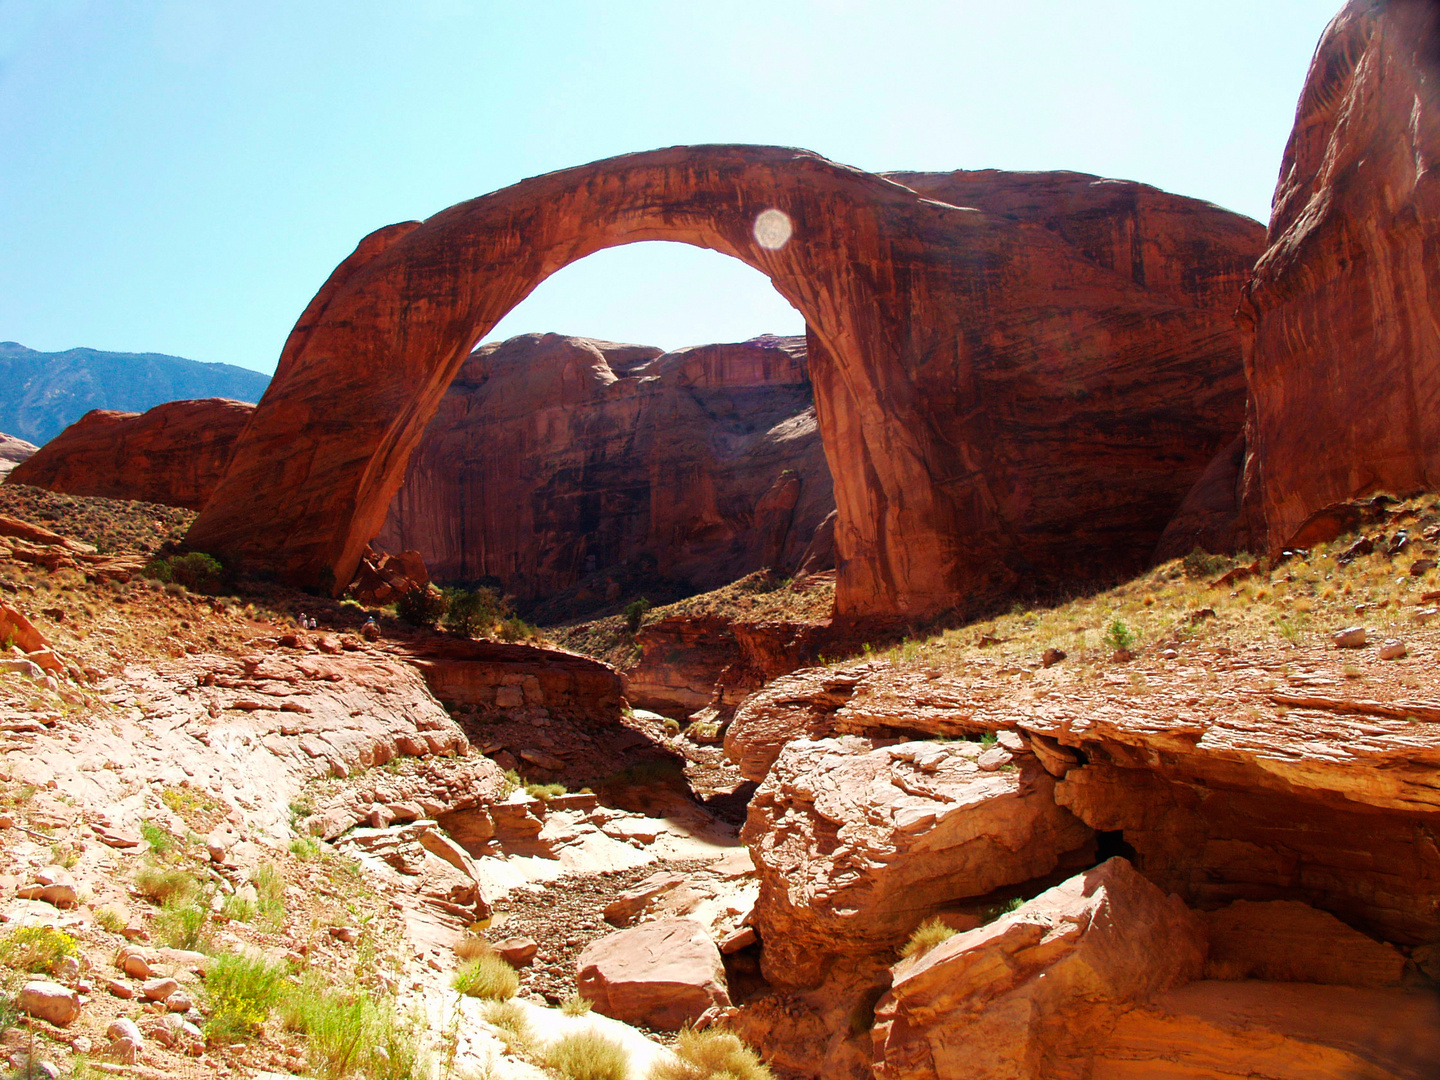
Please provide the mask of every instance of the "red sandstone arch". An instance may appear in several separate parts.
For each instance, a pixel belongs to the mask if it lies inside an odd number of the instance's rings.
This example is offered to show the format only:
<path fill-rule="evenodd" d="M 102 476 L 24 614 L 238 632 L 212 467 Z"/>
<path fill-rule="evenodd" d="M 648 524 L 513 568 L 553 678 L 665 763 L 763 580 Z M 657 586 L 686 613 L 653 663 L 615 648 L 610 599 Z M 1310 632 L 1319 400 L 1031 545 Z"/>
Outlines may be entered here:
<path fill-rule="evenodd" d="M 726 253 L 763 272 L 807 320 L 819 418 L 838 499 L 839 608 L 844 615 L 927 614 L 1012 587 L 1142 564 L 1171 511 L 1209 458 L 1240 426 L 1244 384 L 1227 308 L 1261 241 L 1261 227 L 1234 214 L 1137 185 L 1046 173 L 1056 191 L 1037 217 L 1034 193 L 1012 174 L 908 175 L 904 185 L 789 148 L 715 146 L 674 148 L 631 155 L 530 179 L 419 221 L 396 224 L 373 233 L 336 269 L 291 332 L 272 383 L 239 441 L 229 471 L 189 533 L 190 545 L 259 564 L 298 584 L 345 584 L 381 523 L 424 427 L 463 359 L 498 320 L 552 272 L 602 248 L 644 240 L 682 241 Z M 794 236 L 776 251 L 756 243 L 753 223 L 768 208 L 788 214 Z M 927 184 L 945 198 L 999 199 L 995 214 L 925 198 Z"/>

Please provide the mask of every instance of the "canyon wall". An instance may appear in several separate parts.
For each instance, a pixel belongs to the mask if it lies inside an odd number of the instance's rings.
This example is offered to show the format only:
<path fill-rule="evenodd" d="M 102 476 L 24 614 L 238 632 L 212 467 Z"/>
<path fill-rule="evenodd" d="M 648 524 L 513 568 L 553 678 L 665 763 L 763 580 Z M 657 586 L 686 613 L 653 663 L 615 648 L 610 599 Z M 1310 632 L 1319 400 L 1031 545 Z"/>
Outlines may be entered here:
<path fill-rule="evenodd" d="M 419 550 L 433 578 L 446 582 L 496 578 L 522 602 L 544 598 L 611 569 L 628 580 L 651 575 L 688 582 L 693 591 L 709 590 L 763 567 L 792 569 L 835 504 L 807 377 L 803 339 L 769 337 L 741 344 L 697 346 L 672 352 L 552 334 L 531 334 L 476 349 L 451 384 L 414 454 L 376 543 L 385 550 Z"/>

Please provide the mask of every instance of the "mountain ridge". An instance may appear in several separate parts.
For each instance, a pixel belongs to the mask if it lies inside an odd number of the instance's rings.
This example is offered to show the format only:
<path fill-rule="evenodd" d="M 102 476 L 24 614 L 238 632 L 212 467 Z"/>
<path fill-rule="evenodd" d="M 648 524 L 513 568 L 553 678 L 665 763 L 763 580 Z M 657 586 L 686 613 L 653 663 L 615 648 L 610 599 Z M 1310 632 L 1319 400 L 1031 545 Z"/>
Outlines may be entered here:
<path fill-rule="evenodd" d="M 183 398 L 224 397 L 253 403 L 259 400 L 270 380 L 267 375 L 225 363 L 209 363 L 158 353 L 113 352 L 83 347 L 57 352 L 41 352 L 10 340 L 0 342 L 0 430 L 41 445 L 93 408 L 141 412 L 164 402 Z"/>

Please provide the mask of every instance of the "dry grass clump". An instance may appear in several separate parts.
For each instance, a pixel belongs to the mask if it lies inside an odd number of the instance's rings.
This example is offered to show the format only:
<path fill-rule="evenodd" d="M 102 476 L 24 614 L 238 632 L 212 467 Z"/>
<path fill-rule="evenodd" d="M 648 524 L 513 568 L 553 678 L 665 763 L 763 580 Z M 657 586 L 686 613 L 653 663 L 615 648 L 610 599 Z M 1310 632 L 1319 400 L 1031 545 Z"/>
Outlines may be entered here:
<path fill-rule="evenodd" d="M 499 1029 L 507 1052 L 511 1054 L 526 1054 L 533 1048 L 535 1034 L 524 1006 L 513 1000 L 489 1001 L 483 1008 L 481 1014 L 484 1020 Z"/>
<path fill-rule="evenodd" d="M 774 1080 L 773 1073 L 745 1043 L 733 1033 L 715 1027 L 698 1031 L 689 1029 L 681 1031 L 674 1047 L 675 1060 L 657 1062 L 650 1071 L 646 1080 L 756 1080 Z"/>
<path fill-rule="evenodd" d="M 560 1007 L 563 1014 L 574 1017 L 589 1014 L 592 1010 L 592 1003 L 578 993 L 571 995 L 562 1002 Z"/>
<path fill-rule="evenodd" d="M 545 1049 L 544 1057 L 546 1066 L 566 1080 L 628 1080 L 630 1073 L 628 1054 L 620 1044 L 592 1029 L 563 1035 Z"/>
<path fill-rule="evenodd" d="M 513 967 L 497 954 L 487 952 L 463 963 L 457 970 L 452 978 L 452 987 L 463 995 L 499 1001 L 507 1000 L 515 996 L 519 988 L 519 976 Z"/>
<path fill-rule="evenodd" d="M 137 891 L 145 898 L 159 905 L 183 903 L 195 897 L 200 891 L 200 883 L 195 876 L 183 868 L 162 866 L 152 862 L 146 862 L 137 870 L 134 881 Z"/>
<path fill-rule="evenodd" d="M 453 950 L 458 958 L 462 961 L 469 961 L 493 953 L 493 947 L 490 942 L 483 937 L 472 933 L 466 933 L 455 943 Z"/>
<path fill-rule="evenodd" d="M 922 922 L 911 935 L 900 951 L 901 959 L 921 956 L 956 935 L 957 931 L 946 925 L 938 916 Z"/>

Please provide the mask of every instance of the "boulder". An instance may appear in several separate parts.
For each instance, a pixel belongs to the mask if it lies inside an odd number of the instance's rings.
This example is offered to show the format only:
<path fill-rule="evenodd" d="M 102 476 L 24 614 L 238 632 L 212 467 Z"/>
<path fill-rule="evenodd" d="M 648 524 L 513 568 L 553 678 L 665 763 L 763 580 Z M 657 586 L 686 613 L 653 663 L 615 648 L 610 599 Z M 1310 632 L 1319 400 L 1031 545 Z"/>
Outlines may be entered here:
<path fill-rule="evenodd" d="M 1365 936 L 1330 914 L 1299 901 L 1254 902 L 1241 900 L 1205 915 L 1210 944 L 1209 977 L 1223 979 L 1257 979 L 1276 982 L 1307 982 L 1377 988 L 1400 985 L 1406 958 L 1393 946 Z"/>
<path fill-rule="evenodd" d="M 875 1075 L 882 1080 L 1003 1080 L 1042 1080 L 1061 1075 L 1088 1075 L 1081 1066 L 1122 1015 L 1137 1002 L 1200 976 L 1205 958 L 1204 928 L 1182 902 L 1161 892 L 1118 857 L 1065 881 L 992 923 L 958 935 L 894 967 L 892 985 L 876 1007 L 873 1037 Z"/>
<path fill-rule="evenodd" d="M 16 999 L 16 1006 L 21 1012 L 40 1018 L 58 1026 L 67 1026 L 80 1015 L 81 1005 L 78 993 L 62 985 L 45 980 L 30 980 L 22 986 Z"/>
<path fill-rule="evenodd" d="M 724 737 L 724 752 L 745 778 L 756 782 L 763 781 L 785 744 L 797 738 L 821 738 L 834 733 L 833 714 L 850 699 L 856 688 L 874 669 L 872 664 L 860 664 L 841 669 L 811 668 L 777 678 L 746 698 L 737 709 Z"/>
<path fill-rule="evenodd" d="M 78 893 L 73 876 L 64 868 L 56 865 L 52 865 L 35 872 L 32 878 L 32 883 L 19 889 L 17 895 L 23 899 L 41 900 L 61 908 L 70 908 L 78 905 Z"/>
<path fill-rule="evenodd" d="M 591 1002 L 598 1013 L 629 1023 L 671 1032 L 691 1023 L 711 1008 L 730 1006 L 721 954 L 703 926 L 693 920 L 681 918 L 655 921 L 608 935 L 589 944 L 577 958 L 577 984 L 580 995 Z"/>
<path fill-rule="evenodd" d="M 837 609 L 843 616 L 923 615 L 987 604 L 1022 582 L 1031 592 L 1053 583 L 1107 580 L 1144 563 L 1179 500 L 1243 421 L 1244 378 L 1233 317 L 1234 293 L 1264 242 L 1259 224 L 1214 206 L 1133 183 L 1071 173 L 868 174 L 789 147 L 707 146 L 659 149 L 531 178 L 426 219 L 390 225 L 370 235 L 337 267 L 289 337 L 270 388 L 237 442 L 230 468 L 187 535 L 192 547 L 255 563 L 292 583 L 343 589 L 384 520 L 436 408 L 465 365 L 466 351 L 542 280 L 582 253 L 644 237 L 715 248 L 765 272 L 807 320 L 806 360 L 826 457 L 835 480 Z M 752 518 L 767 545 L 775 544 L 792 484 L 772 474 Z M 669 472 L 658 462 L 687 525 L 712 505 L 701 473 Z M 620 379 L 598 350 L 578 349 L 571 378 Z M 561 423 L 567 386 L 561 368 L 538 400 L 562 402 L 541 417 Z M 526 505 L 492 501 L 497 523 L 526 516 Z M 527 557 L 552 545 L 532 534 L 507 548 Z M 527 455 L 485 453 L 483 460 L 514 463 Z M 725 516 L 689 531 L 725 532 Z M 254 515 L 254 492 L 267 492 L 266 515 Z"/>
<path fill-rule="evenodd" d="M 513 967 L 520 968 L 531 964 L 538 952 L 538 943 L 531 938 L 519 936 L 503 939 L 493 944 L 492 949 Z"/>
<path fill-rule="evenodd" d="M 837 956 L 861 957 L 896 948 L 924 919 L 943 906 L 1052 873 L 1070 852 L 1084 860 L 1090 849 L 1092 830 L 1054 802 L 1054 780 L 1031 755 L 997 757 L 989 771 L 979 762 L 988 749 L 976 742 L 879 744 L 854 736 L 789 743 L 752 799 L 742 835 L 758 868 L 760 892 L 751 920 L 762 942 L 762 969 L 771 983 L 787 986 L 816 986 Z"/>
<path fill-rule="evenodd" d="M 0 481 L 16 466 L 30 457 L 40 448 L 35 444 L 11 435 L 0 433 Z"/>
<path fill-rule="evenodd" d="M 606 922 L 618 927 L 626 926 L 645 910 L 653 900 L 683 884 L 685 879 L 683 875 L 658 872 L 644 879 L 632 888 L 622 893 L 604 907 L 603 916 Z"/>

